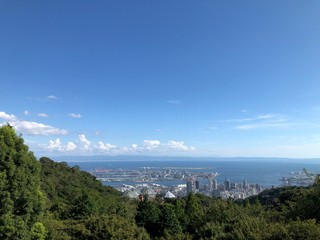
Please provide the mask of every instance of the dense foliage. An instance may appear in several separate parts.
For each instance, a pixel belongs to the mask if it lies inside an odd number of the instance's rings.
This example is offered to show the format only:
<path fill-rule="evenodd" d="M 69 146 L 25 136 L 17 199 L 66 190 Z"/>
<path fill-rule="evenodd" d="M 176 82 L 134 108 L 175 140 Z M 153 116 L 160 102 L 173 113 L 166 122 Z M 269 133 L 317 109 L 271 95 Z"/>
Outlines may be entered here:
<path fill-rule="evenodd" d="M 77 166 L 70 168 L 65 162 L 57 163 L 48 158 L 41 158 L 40 161 L 42 169 L 41 174 L 41 187 L 46 197 L 45 213 L 42 219 L 45 227 L 48 230 L 47 239 L 148 239 L 148 235 L 144 229 L 138 228 L 134 221 L 135 211 L 135 205 L 129 202 L 128 200 L 121 197 L 119 192 L 110 187 L 103 186 L 101 182 L 87 172 L 81 171 Z"/>
<path fill-rule="evenodd" d="M 299 187 L 276 188 L 267 190 L 257 196 L 241 201 L 224 200 L 196 194 L 191 194 L 184 198 L 164 200 L 159 197 L 152 199 L 145 198 L 142 202 L 121 197 L 120 193 L 112 188 L 104 186 L 91 175 L 81 170 L 77 167 L 70 167 L 64 162 L 58 163 L 44 157 L 37 161 L 23 141 L 10 126 L 0 127 L 0 239 L 47 239 L 78 239 L 82 240 L 117 239 L 203 239 L 230 240 L 234 239 L 271 240 L 320 239 L 320 180 L 313 186 L 307 188 Z"/>
<path fill-rule="evenodd" d="M 32 233 L 41 235 L 42 224 L 38 222 L 42 209 L 43 198 L 40 188 L 40 165 L 32 153 L 24 143 L 24 141 L 21 137 L 16 135 L 14 130 L 11 126 L 7 125 L 0 128 L 0 239 L 32 239 Z"/>

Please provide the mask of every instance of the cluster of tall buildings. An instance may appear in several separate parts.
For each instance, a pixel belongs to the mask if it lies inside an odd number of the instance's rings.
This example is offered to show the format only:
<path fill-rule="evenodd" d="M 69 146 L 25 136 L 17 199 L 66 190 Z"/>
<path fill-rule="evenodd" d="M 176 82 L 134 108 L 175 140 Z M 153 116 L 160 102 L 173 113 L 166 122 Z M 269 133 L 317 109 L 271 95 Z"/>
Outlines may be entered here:
<path fill-rule="evenodd" d="M 166 198 L 183 197 L 191 193 L 198 193 L 203 194 L 208 196 L 217 197 L 224 199 L 243 199 L 250 196 L 257 195 L 265 189 L 261 185 L 257 184 L 250 184 L 245 180 L 239 183 L 233 182 L 226 178 L 223 182 L 219 183 L 214 176 L 209 176 L 206 180 L 202 179 L 192 178 L 187 179 L 186 184 L 182 184 L 174 186 L 163 186 L 158 184 L 150 183 L 148 184 L 124 185 L 120 187 L 117 187 L 117 189 L 130 198 L 136 198 L 140 195 L 148 195 L 149 198 L 153 198 L 157 195 Z"/>
<path fill-rule="evenodd" d="M 201 193 L 210 196 L 225 198 L 239 199 L 239 198 L 243 199 L 249 196 L 256 195 L 265 189 L 261 185 L 257 184 L 250 184 L 245 180 L 239 183 L 233 182 L 226 178 L 223 183 L 218 183 L 217 179 L 209 176 L 207 184 L 203 183 L 201 184 L 199 180 L 195 179 L 189 179 L 186 184 L 186 194 L 192 193 Z"/>

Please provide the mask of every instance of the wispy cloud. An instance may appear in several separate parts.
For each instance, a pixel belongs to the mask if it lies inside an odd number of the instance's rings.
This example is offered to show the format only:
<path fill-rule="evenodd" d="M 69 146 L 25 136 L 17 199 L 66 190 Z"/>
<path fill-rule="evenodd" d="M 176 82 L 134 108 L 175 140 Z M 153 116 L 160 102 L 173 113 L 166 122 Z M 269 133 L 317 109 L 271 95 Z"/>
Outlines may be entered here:
<path fill-rule="evenodd" d="M 239 125 L 235 127 L 236 129 L 245 130 L 257 129 L 268 128 L 281 128 L 290 126 L 290 124 L 287 119 L 283 116 L 279 114 L 262 114 L 264 115 L 259 115 L 256 117 L 249 120 L 249 123 L 241 125 Z"/>
<path fill-rule="evenodd" d="M 37 116 L 47 118 L 50 116 L 45 113 L 38 113 Z"/>
<path fill-rule="evenodd" d="M 280 114 L 261 114 L 263 115 L 259 115 L 255 118 L 258 119 L 270 119 L 274 120 L 277 119 L 275 120 L 283 119 L 283 115 L 282 117 Z"/>
<path fill-rule="evenodd" d="M 262 120 L 268 120 L 277 121 L 281 120 L 281 121 L 285 120 L 285 117 L 283 115 L 279 114 L 261 114 L 256 116 L 247 118 L 239 118 L 223 120 L 223 122 L 250 122 Z"/>
<path fill-rule="evenodd" d="M 71 113 L 67 115 L 70 117 L 75 118 L 82 118 L 82 115 L 80 114 Z"/>
<path fill-rule="evenodd" d="M 244 122 L 248 122 L 256 120 L 258 118 L 239 118 L 237 119 L 230 119 L 224 120 L 221 122 L 233 123 L 231 122 L 239 123 Z"/>
<path fill-rule="evenodd" d="M 58 97 L 54 95 L 53 95 L 46 96 L 46 99 L 51 100 L 57 100 L 58 98 Z"/>
<path fill-rule="evenodd" d="M 30 115 L 29 111 L 26 110 L 22 113 L 26 116 Z"/>
<path fill-rule="evenodd" d="M 287 127 L 291 125 L 290 123 L 284 115 L 278 114 L 261 114 L 254 117 L 249 118 L 245 118 L 233 119 L 224 120 L 224 122 L 231 123 L 244 123 L 233 127 L 236 129 L 245 130 L 257 129 L 268 128 L 278 128 Z"/>
<path fill-rule="evenodd" d="M 172 100 L 167 100 L 167 103 L 170 104 L 181 104 L 181 100 L 175 99 L 170 99 Z"/>
<path fill-rule="evenodd" d="M 251 124 L 247 124 L 241 125 L 235 127 L 236 129 L 245 130 L 257 129 L 268 128 L 280 128 L 287 127 L 290 125 L 287 123 L 255 123 Z"/>
<path fill-rule="evenodd" d="M 47 95 L 49 96 L 39 97 L 28 97 L 29 100 L 44 101 L 52 101 L 57 100 L 60 98 L 54 95 Z"/>
<path fill-rule="evenodd" d="M 306 144 L 288 145 L 281 145 L 277 146 L 274 150 L 275 152 L 279 152 L 278 155 L 287 157 L 291 157 L 298 158 L 296 157 L 303 158 L 318 158 L 318 157 L 320 154 L 320 143 L 319 141 L 317 142 L 310 143 Z"/>

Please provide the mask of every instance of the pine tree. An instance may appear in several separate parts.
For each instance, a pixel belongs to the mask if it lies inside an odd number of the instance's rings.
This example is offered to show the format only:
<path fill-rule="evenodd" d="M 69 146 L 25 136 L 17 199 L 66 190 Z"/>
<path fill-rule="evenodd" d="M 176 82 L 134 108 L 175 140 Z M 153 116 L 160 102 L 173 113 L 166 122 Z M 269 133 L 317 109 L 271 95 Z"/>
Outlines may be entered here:
<path fill-rule="evenodd" d="M 178 220 L 175 214 L 174 207 L 173 205 L 166 203 L 162 205 L 161 204 L 160 221 L 160 225 L 161 229 L 163 232 L 167 232 L 170 236 L 171 235 L 183 232 L 182 231 L 182 229 Z"/>
<path fill-rule="evenodd" d="M 24 143 L 23 137 L 17 135 L 14 130 L 9 124 L 4 126 L 0 127 L 0 239 L 31 239 L 31 229 L 38 220 L 38 218 L 42 210 L 42 194 L 40 190 L 40 165 L 33 154 Z"/>

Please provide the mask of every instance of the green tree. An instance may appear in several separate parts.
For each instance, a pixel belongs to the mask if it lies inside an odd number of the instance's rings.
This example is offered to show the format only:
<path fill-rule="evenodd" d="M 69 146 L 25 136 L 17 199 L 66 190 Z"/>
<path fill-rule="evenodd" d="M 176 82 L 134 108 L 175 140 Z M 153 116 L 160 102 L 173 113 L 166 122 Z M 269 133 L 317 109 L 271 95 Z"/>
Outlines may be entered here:
<path fill-rule="evenodd" d="M 308 220 L 306 221 L 294 221 L 289 224 L 288 230 L 290 238 L 288 239 L 299 240 L 311 240 L 320 239 L 320 229 L 319 225 L 317 225 L 315 220 Z"/>
<path fill-rule="evenodd" d="M 135 218 L 136 222 L 139 227 L 144 227 L 151 236 L 153 237 L 161 235 L 160 220 L 160 211 L 159 207 L 155 204 L 147 200 L 140 202 L 137 209 L 137 213 Z"/>
<path fill-rule="evenodd" d="M 36 222 L 33 226 L 31 230 L 31 239 L 34 240 L 44 240 L 46 236 L 47 232 L 44 226 L 41 222 Z"/>
<path fill-rule="evenodd" d="M 202 208 L 196 195 L 190 193 L 187 197 L 185 209 L 185 213 L 187 217 L 188 225 L 188 231 L 193 234 L 194 233 L 196 233 L 199 228 L 199 227 L 203 225 L 204 217 L 204 213 Z"/>
<path fill-rule="evenodd" d="M 163 204 L 160 208 L 161 209 L 160 216 L 160 226 L 162 231 L 165 232 L 170 235 L 179 233 L 183 230 L 182 229 L 179 222 L 177 218 L 174 210 L 174 206 L 166 203 L 167 204 Z"/>
<path fill-rule="evenodd" d="M 85 217 L 89 215 L 93 212 L 94 204 L 92 200 L 88 194 L 84 191 L 82 191 L 82 194 L 77 198 L 75 200 L 72 205 L 74 206 L 71 209 L 70 216 L 75 219 Z"/>
<path fill-rule="evenodd" d="M 33 154 L 24 143 L 22 137 L 17 135 L 14 130 L 9 124 L 4 126 L 0 127 L 0 239 L 30 239 L 31 229 L 37 220 L 42 210 L 43 197 L 40 188 L 40 165 Z"/>
<path fill-rule="evenodd" d="M 121 217 L 114 215 L 109 216 L 94 216 L 89 218 L 84 221 L 84 224 L 79 224 L 74 227 L 74 239 L 93 240 L 109 239 L 118 240 L 132 239 L 143 240 L 148 240 L 149 236 L 143 228 L 139 228 L 134 222 L 134 220 Z"/>

